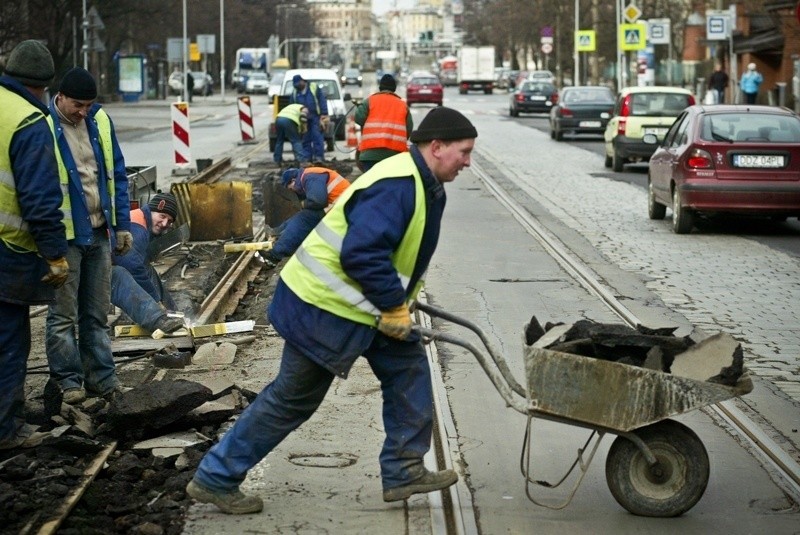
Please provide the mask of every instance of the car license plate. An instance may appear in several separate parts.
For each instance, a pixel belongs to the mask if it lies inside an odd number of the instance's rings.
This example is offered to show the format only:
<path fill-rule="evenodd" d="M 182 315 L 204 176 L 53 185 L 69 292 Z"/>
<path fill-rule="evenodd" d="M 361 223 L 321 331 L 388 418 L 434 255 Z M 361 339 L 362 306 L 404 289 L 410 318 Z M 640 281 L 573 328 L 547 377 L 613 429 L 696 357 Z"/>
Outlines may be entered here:
<path fill-rule="evenodd" d="M 430 89 L 420 89 L 419 92 L 421 94 L 428 94 L 432 93 L 432 90 Z"/>
<path fill-rule="evenodd" d="M 756 155 L 736 154 L 733 158 L 733 163 L 734 167 L 754 168 L 779 168 L 784 166 L 784 155 Z"/>
<path fill-rule="evenodd" d="M 644 134 L 653 134 L 660 138 L 664 136 L 667 133 L 668 129 L 667 127 L 646 127 L 642 129 Z"/>
<path fill-rule="evenodd" d="M 601 126 L 601 122 L 599 121 L 580 121 L 579 123 L 579 127 L 596 128 Z"/>
<path fill-rule="evenodd" d="M 529 98 L 533 101 L 542 101 L 546 100 L 546 97 L 544 96 L 538 96 L 534 95 Z"/>

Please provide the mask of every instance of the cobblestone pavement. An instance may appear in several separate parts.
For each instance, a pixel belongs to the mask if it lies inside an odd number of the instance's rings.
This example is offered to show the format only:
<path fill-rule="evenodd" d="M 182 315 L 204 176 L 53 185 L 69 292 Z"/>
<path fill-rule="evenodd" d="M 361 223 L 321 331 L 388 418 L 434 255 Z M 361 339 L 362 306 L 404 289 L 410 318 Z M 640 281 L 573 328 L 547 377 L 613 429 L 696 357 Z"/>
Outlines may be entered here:
<path fill-rule="evenodd" d="M 694 232 L 688 235 L 673 234 L 668 219 L 657 221 L 648 220 L 646 192 L 643 188 L 591 175 L 604 172 L 600 158 L 568 144 L 551 141 L 541 132 L 515 124 L 503 123 L 503 136 L 480 136 L 478 150 L 502 155 L 502 161 L 494 161 L 525 191 L 564 223 L 583 236 L 609 261 L 644 278 L 648 289 L 699 329 L 708 332 L 722 331 L 730 334 L 743 343 L 749 370 L 770 381 L 796 402 L 800 402 L 800 320 L 797 313 L 800 300 L 800 263 L 798 259 L 760 244 L 746 237 Z M 508 143 L 509 135 L 514 137 L 515 143 Z M 480 117 L 470 117 L 477 122 L 482 122 Z"/>

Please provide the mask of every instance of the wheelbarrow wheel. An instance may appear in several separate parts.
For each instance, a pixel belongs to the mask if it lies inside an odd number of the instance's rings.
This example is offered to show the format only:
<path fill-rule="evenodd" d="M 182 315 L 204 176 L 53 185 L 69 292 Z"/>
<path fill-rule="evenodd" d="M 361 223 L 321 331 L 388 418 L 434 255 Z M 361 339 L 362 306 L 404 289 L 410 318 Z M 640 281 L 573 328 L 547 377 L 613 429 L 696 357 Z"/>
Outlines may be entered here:
<path fill-rule="evenodd" d="M 709 479 L 709 460 L 706 450 L 701 441 L 691 429 L 673 420 L 665 420 L 633 431 L 647 446 L 656 458 L 657 464 L 650 468 L 644 455 L 634 442 L 622 436 L 617 437 L 610 448 L 606 461 L 606 477 L 611 493 L 619 504 L 633 514 L 652 517 L 670 517 L 679 516 L 693 507 L 703 495 Z"/>

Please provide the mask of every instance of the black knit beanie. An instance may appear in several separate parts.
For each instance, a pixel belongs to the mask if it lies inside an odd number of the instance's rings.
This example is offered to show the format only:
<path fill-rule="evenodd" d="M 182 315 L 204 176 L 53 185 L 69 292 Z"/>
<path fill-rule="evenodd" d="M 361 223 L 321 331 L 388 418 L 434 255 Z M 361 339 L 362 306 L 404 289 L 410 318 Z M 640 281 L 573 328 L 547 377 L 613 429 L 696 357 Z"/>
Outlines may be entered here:
<path fill-rule="evenodd" d="M 386 90 L 394 92 L 396 90 L 397 84 L 395 79 L 392 75 L 388 74 L 384 74 L 381 78 L 379 82 L 379 90 L 382 91 Z"/>
<path fill-rule="evenodd" d="M 39 40 L 26 40 L 18 44 L 11 52 L 6 65 L 4 74 L 14 78 L 24 85 L 32 87 L 46 87 L 53 79 L 55 72 L 53 59 L 49 51 Z"/>
<path fill-rule="evenodd" d="M 470 121 L 462 114 L 456 110 L 445 107 L 438 107 L 431 110 L 424 118 L 417 129 L 412 132 L 409 140 L 414 143 L 429 141 L 436 139 L 441 140 L 458 140 L 478 137 L 477 131 Z"/>
<path fill-rule="evenodd" d="M 97 98 L 97 86 L 94 78 L 88 71 L 81 67 L 74 67 L 65 74 L 61 81 L 59 91 L 66 96 L 78 100 L 93 100 Z"/>
<path fill-rule="evenodd" d="M 158 193 L 152 197 L 148 203 L 151 212 L 158 212 L 166 214 L 170 216 L 175 220 L 177 216 L 178 207 L 176 197 L 170 193 Z"/>

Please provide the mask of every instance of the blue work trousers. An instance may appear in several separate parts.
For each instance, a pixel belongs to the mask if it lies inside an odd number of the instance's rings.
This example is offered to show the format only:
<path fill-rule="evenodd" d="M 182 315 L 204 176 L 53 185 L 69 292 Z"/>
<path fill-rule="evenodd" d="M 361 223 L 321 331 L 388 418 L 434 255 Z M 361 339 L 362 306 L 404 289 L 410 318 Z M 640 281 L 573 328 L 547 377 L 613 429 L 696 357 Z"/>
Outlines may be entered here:
<path fill-rule="evenodd" d="M 24 423 L 23 409 L 25 398 L 24 392 L 27 363 L 31 345 L 29 306 L 16 304 L 0 301 L 0 371 L 0 438 L 0 442 L 13 439 Z"/>
<path fill-rule="evenodd" d="M 128 270 L 120 266 L 113 266 L 111 281 L 111 302 L 122 310 L 137 324 L 151 331 L 156 330 L 156 322 L 167 313 L 155 299 L 141 287 Z"/>
<path fill-rule="evenodd" d="M 213 490 L 231 491 L 239 487 L 250 469 L 268 454 L 288 435 L 311 417 L 323 400 L 334 378 L 333 374 L 305 356 L 290 344 L 285 342 L 279 374 L 273 382 L 265 387 L 218 443 L 204 456 L 194 477 L 199 483 Z M 422 475 L 424 456 L 430 447 L 432 434 L 432 392 L 428 362 L 422 344 L 389 341 L 379 334 L 364 355 L 380 382 L 383 398 L 383 418 L 386 436 L 380 456 L 380 463 L 383 488 L 388 489 L 409 483 Z"/>
<path fill-rule="evenodd" d="M 95 229 L 91 245 L 69 245 L 66 257 L 69 265 L 68 281 L 57 290 L 55 303 L 50 305 L 46 323 L 46 350 L 51 376 L 62 389 L 85 387 L 87 391 L 102 396 L 118 386 L 108 327 L 108 314 L 110 307 L 111 273 L 111 256 L 109 239 L 105 229 Z"/>
<path fill-rule="evenodd" d="M 295 162 L 299 163 L 308 162 L 309 158 L 303 146 L 302 139 L 296 123 L 288 117 L 278 117 L 276 120 L 276 130 L 277 134 L 275 148 L 273 158 L 275 163 L 280 164 L 283 162 L 283 155 L 284 143 L 288 140 L 291 144 Z"/>
<path fill-rule="evenodd" d="M 271 252 L 275 257 L 282 258 L 291 256 L 298 248 L 303 241 L 325 215 L 323 210 L 302 209 L 287 220 L 279 227 L 280 234 L 279 237 L 273 245 Z"/>
<path fill-rule="evenodd" d="M 320 126 L 320 117 L 316 115 L 309 115 L 308 120 L 308 129 L 303 136 L 302 142 L 305 153 L 312 161 L 323 161 L 325 153 L 325 138 Z"/>

